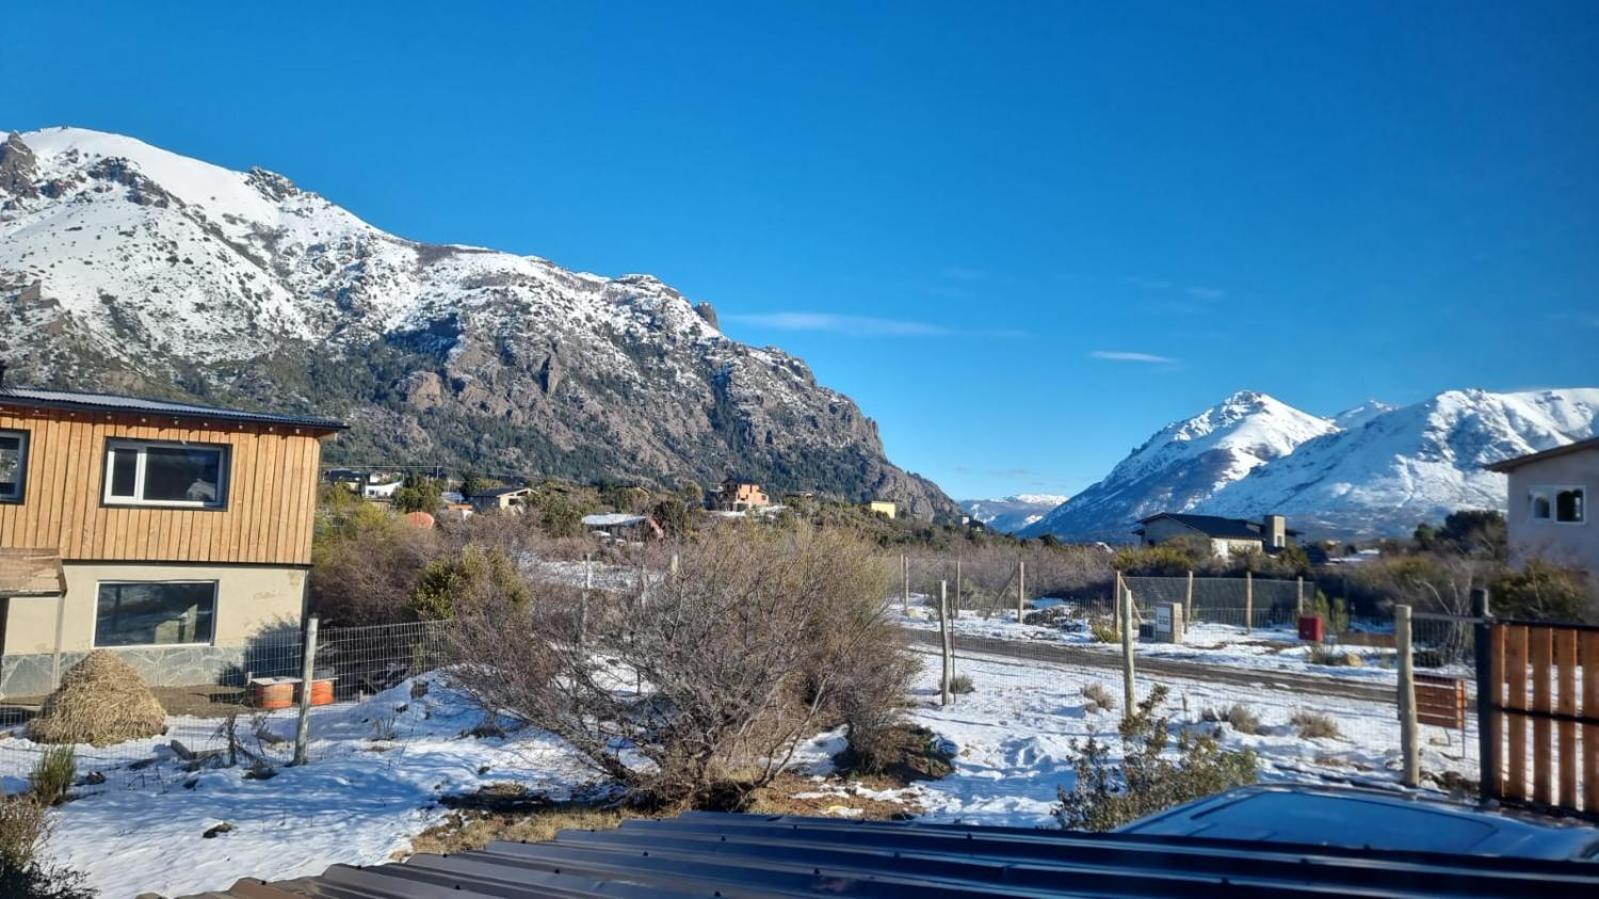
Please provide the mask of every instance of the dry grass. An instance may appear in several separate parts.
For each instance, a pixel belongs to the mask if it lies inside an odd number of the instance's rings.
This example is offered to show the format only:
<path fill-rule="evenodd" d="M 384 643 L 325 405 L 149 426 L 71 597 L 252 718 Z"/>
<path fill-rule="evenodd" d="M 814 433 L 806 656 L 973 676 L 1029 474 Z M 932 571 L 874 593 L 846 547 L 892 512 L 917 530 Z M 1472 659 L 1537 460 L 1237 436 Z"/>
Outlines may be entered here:
<path fill-rule="evenodd" d="M 465 810 L 454 812 L 442 822 L 429 828 L 413 839 L 411 853 L 445 854 L 480 849 L 494 841 L 535 842 L 549 841 L 562 830 L 607 830 L 616 828 L 624 818 L 623 811 L 572 804 L 520 813 L 488 812 Z M 409 853 L 397 853 L 398 858 Z M 627 817 L 638 817 L 633 812 Z"/>
<path fill-rule="evenodd" d="M 20 868 L 26 866 L 32 861 L 48 832 L 46 806 L 27 794 L 0 796 L 0 866 L 9 865 Z"/>
<path fill-rule="evenodd" d="M 1237 732 L 1245 734 L 1254 734 L 1258 732 L 1260 725 L 1259 717 L 1246 705 L 1236 703 L 1219 709 L 1205 709 L 1201 716 L 1204 721 L 1226 723 Z"/>
<path fill-rule="evenodd" d="M 1116 695 L 1101 683 L 1095 682 L 1085 685 L 1080 691 L 1082 696 L 1089 700 L 1095 708 L 1113 712 L 1117 707 Z"/>
<path fill-rule="evenodd" d="M 69 669 L 63 676 L 61 686 L 46 699 L 39 713 L 28 723 L 28 737 L 40 743 L 86 743 L 96 746 L 106 746 L 130 740 L 157 736 L 166 730 L 166 711 L 142 681 L 132 667 L 110 650 L 97 650 Z"/>
<path fill-rule="evenodd" d="M 73 747 L 69 745 L 52 748 L 44 751 L 29 776 L 29 791 L 38 803 L 45 806 L 59 805 L 66 800 L 76 775 L 75 753 Z"/>
<path fill-rule="evenodd" d="M 1335 721 L 1326 714 L 1301 711 L 1293 714 L 1289 722 L 1297 727 L 1299 735 L 1302 739 L 1331 738 L 1339 738 L 1340 732 Z"/>

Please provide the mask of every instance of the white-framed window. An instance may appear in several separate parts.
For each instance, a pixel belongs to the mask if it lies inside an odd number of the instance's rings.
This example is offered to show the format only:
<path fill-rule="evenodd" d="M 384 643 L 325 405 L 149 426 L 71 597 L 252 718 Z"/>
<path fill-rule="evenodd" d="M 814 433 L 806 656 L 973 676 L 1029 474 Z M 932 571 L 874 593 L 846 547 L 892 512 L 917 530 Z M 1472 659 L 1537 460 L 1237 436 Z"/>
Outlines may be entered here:
<path fill-rule="evenodd" d="M 222 445 L 149 442 L 113 439 L 107 442 L 104 500 L 107 505 L 148 505 L 193 508 L 220 508 L 225 505 L 228 474 L 228 448 Z"/>
<path fill-rule="evenodd" d="M 1584 524 L 1586 520 L 1586 488 L 1578 485 L 1540 486 L 1529 489 L 1529 517 L 1536 522 L 1551 522 L 1559 524 Z"/>
<path fill-rule="evenodd" d="M 21 503 L 24 497 L 27 464 L 28 436 L 27 431 L 7 430 L 0 430 L 0 503 Z"/>
<path fill-rule="evenodd" d="M 105 581 L 98 584 L 96 623 L 94 645 L 100 647 L 155 646 L 209 644 L 213 641 L 217 586 L 217 581 Z"/>

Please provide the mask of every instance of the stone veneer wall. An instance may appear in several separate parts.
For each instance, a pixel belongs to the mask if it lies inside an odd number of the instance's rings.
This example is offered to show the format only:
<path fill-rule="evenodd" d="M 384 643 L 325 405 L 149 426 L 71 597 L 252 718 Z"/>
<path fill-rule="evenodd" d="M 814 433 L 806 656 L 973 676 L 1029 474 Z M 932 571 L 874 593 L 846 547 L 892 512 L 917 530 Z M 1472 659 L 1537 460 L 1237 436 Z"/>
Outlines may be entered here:
<path fill-rule="evenodd" d="M 247 676 L 298 676 L 299 670 L 298 645 L 290 652 L 266 652 L 247 646 L 172 646 L 113 650 L 136 670 L 147 686 L 171 687 L 217 685 L 243 686 Z M 8 698 L 41 696 L 52 692 L 56 685 L 51 679 L 53 654 L 6 655 L 0 662 L 0 697 Z M 62 652 L 60 663 L 61 674 L 83 659 L 87 652 Z"/>

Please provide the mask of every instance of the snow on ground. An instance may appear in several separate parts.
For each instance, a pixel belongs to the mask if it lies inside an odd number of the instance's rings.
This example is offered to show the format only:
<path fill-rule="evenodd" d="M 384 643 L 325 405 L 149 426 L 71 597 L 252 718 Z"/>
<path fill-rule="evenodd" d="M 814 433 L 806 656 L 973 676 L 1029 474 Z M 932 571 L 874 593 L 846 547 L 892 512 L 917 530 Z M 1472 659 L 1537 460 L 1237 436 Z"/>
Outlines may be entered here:
<path fill-rule="evenodd" d="M 409 681 L 357 705 L 312 710 L 310 765 L 279 768 L 270 780 L 247 780 L 245 767 L 211 770 L 182 780 L 174 769 L 167 786 L 108 790 L 63 805 L 46 848 L 57 860 L 85 872 L 104 898 L 119 899 L 150 890 L 169 896 L 229 888 L 241 876 L 281 879 L 319 873 L 333 863 L 376 865 L 409 848 L 411 837 L 440 819 L 447 811 L 433 804 L 442 794 L 468 792 L 492 783 L 518 782 L 561 798 L 589 780 L 590 774 L 564 745 L 546 734 L 522 732 L 507 738 L 480 739 L 465 734 L 483 721 L 458 694 L 433 682 L 426 696 L 412 699 Z M 292 735 L 293 713 L 279 713 L 268 720 L 276 735 Z M 225 821 L 234 829 L 207 840 L 202 833 Z M 372 740 L 392 728 L 394 740 Z"/>
<path fill-rule="evenodd" d="M 1096 737 L 1120 751 L 1117 729 L 1121 712 L 1089 712 L 1081 692 L 1084 685 L 1099 682 L 1120 697 L 1119 674 L 1101 669 L 978 656 L 956 657 L 956 672 L 972 678 L 976 692 L 958 696 L 949 708 L 937 705 L 938 655 L 923 653 L 924 665 L 915 687 L 915 720 L 954 744 L 956 771 L 951 777 L 917 786 L 916 794 L 929 820 L 991 825 L 1050 826 L 1057 786 L 1071 787 L 1075 780 L 1071 765 L 1070 741 Z M 1399 730 L 1395 705 L 1274 690 L 1264 682 L 1246 687 L 1162 677 L 1171 692 L 1166 708 L 1174 723 L 1199 720 L 1204 709 L 1244 703 L 1261 719 L 1260 732 L 1251 736 L 1223 727 L 1224 748 L 1252 748 L 1261 755 L 1263 781 L 1352 783 L 1398 788 Z M 1474 727 L 1464 735 L 1423 726 L 1422 768 L 1432 772 L 1452 771 L 1473 779 L 1477 776 Z M 1288 718 L 1302 710 L 1331 716 L 1341 737 L 1302 740 Z M 1156 681 L 1140 676 L 1135 684 L 1143 697 Z"/>
<path fill-rule="evenodd" d="M 333 863 L 376 865 L 408 850 L 411 838 L 447 814 L 435 804 L 440 796 L 511 781 L 562 798 L 591 783 L 591 774 L 563 744 L 543 732 L 524 730 L 499 739 L 471 736 L 483 717 L 433 674 L 425 696 L 412 697 L 410 681 L 357 705 L 312 710 L 311 765 L 280 767 L 270 780 L 248 780 L 244 766 L 186 775 L 170 753 L 149 773 L 160 782 L 91 794 L 62 806 L 48 849 L 59 860 L 85 872 L 104 897 L 124 897 L 151 890 L 170 896 L 226 888 L 241 876 L 280 879 L 318 873 Z M 976 689 L 946 708 L 937 707 L 937 656 L 921 653 L 924 664 L 914 684 L 912 717 L 948 744 L 955 757 L 955 773 L 942 780 L 884 792 L 823 780 L 844 740 L 840 730 L 821 734 L 799 747 L 792 764 L 818 780 L 813 799 L 847 792 L 874 799 L 915 803 L 933 820 L 998 825 L 1049 826 L 1057 787 L 1072 785 L 1071 741 L 1092 736 L 1115 741 L 1119 713 L 1089 711 L 1080 690 L 1093 681 L 1119 692 L 1116 674 L 1101 669 L 977 656 L 957 658 L 957 671 L 972 678 Z M 1263 755 L 1265 779 L 1395 784 L 1399 730 L 1393 705 L 1299 694 L 1258 684 L 1238 686 L 1165 678 L 1172 692 L 1168 708 L 1175 721 L 1197 721 L 1205 708 L 1245 702 L 1261 719 L 1261 732 L 1251 736 L 1224 729 L 1225 746 L 1254 748 Z M 1475 777 L 1474 734 L 1454 735 L 1442 746 L 1443 730 L 1424 728 L 1423 768 Z M 1300 710 L 1326 713 L 1337 722 L 1341 737 L 1302 741 L 1287 719 Z M 205 746 L 202 734 L 216 732 L 215 719 L 173 719 L 173 730 Z M 271 733 L 287 738 L 295 725 L 292 711 L 267 718 Z M 155 752 L 150 746 L 120 747 L 122 759 Z M 202 834 L 224 821 L 234 829 L 208 840 Z M 842 803 L 828 813 L 852 814 Z M 1139 678 L 1141 693 L 1154 682 Z"/>
<path fill-rule="evenodd" d="M 1240 626 L 1200 621 L 1187 625 L 1183 644 L 1138 641 L 1136 655 L 1264 671 L 1278 671 L 1379 684 L 1396 684 L 1397 678 L 1395 650 L 1387 648 L 1347 645 L 1336 648 L 1359 655 L 1361 666 L 1317 664 L 1310 659 L 1311 645 L 1300 641 L 1295 628 L 1283 624 L 1246 630 Z M 1099 642 L 1084 619 L 1064 622 L 1064 626 L 1017 624 L 1013 608 L 986 616 L 975 610 L 960 610 L 953 623 L 958 650 L 961 636 L 1065 644 L 1119 656 L 1121 644 Z M 911 604 L 902 611 L 896 602 L 891 608 L 901 626 L 924 630 L 938 630 L 935 604 L 927 597 L 913 594 Z M 1445 666 L 1428 672 L 1470 677 L 1471 672 L 1463 666 Z M 1045 605 L 1049 600 L 1035 600 L 1034 605 Z"/>

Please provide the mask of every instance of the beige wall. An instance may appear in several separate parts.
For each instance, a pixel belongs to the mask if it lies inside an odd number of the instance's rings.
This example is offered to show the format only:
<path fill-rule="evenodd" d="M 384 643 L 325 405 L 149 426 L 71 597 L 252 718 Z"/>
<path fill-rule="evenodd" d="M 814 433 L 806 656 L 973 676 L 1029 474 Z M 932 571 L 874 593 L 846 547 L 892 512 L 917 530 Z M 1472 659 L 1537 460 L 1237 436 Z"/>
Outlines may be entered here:
<path fill-rule="evenodd" d="M 306 574 L 304 569 L 291 567 L 113 563 L 91 564 L 68 562 L 63 565 L 67 587 L 62 651 L 86 651 L 92 649 L 99 582 L 104 581 L 216 581 L 218 585 L 213 644 L 217 646 L 237 645 L 264 630 L 277 626 L 299 627 Z M 10 598 L 5 623 L 3 653 L 7 655 L 54 652 L 58 598 Z"/>
<path fill-rule="evenodd" d="M 1594 521 L 1593 501 L 1599 485 L 1599 449 L 1571 453 L 1519 466 L 1509 473 L 1507 522 L 1514 557 L 1518 564 L 1531 557 L 1540 557 L 1556 565 L 1578 567 L 1599 575 L 1599 526 Z M 1531 518 L 1529 492 L 1535 487 L 1566 487 L 1579 486 L 1585 488 L 1585 521 L 1581 523 L 1559 523 L 1552 520 L 1538 521 Z"/>

